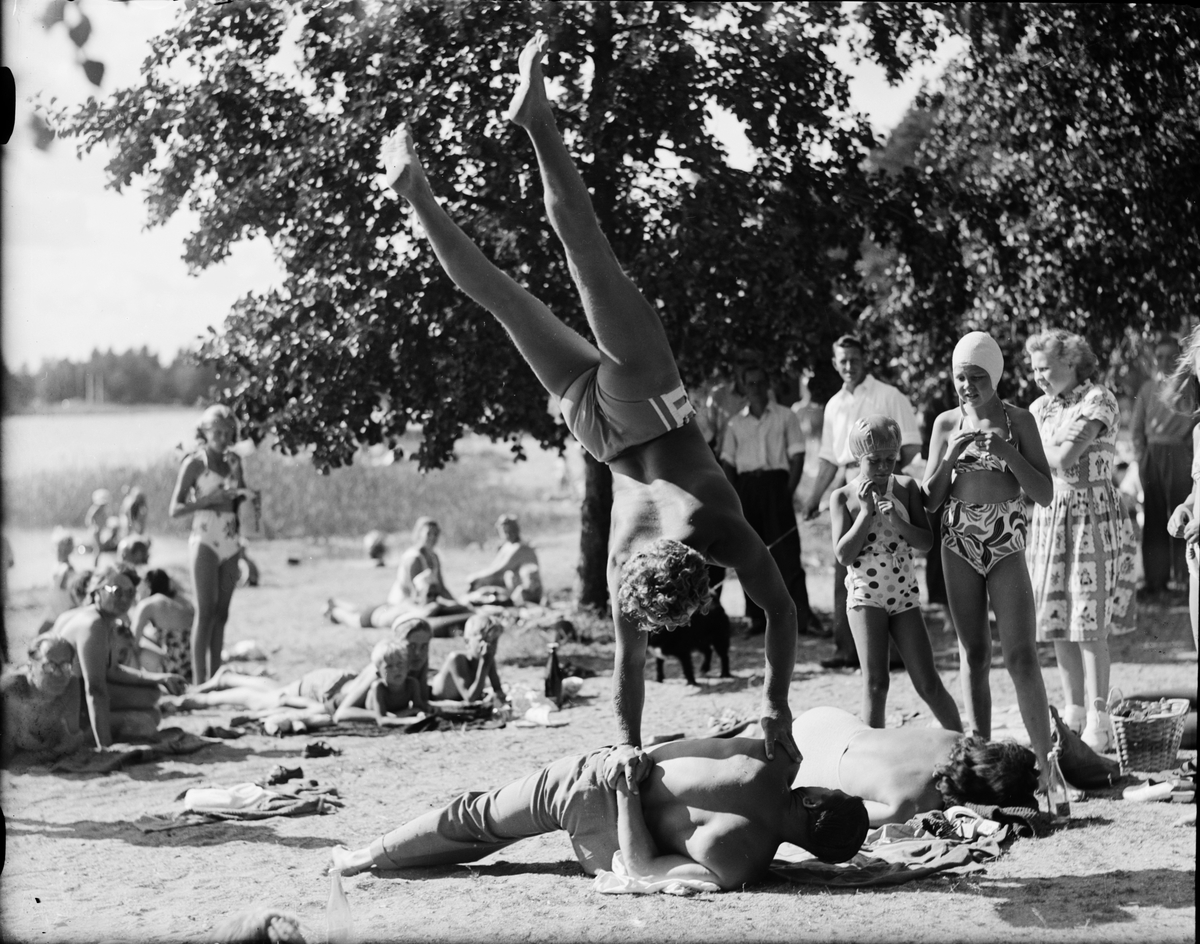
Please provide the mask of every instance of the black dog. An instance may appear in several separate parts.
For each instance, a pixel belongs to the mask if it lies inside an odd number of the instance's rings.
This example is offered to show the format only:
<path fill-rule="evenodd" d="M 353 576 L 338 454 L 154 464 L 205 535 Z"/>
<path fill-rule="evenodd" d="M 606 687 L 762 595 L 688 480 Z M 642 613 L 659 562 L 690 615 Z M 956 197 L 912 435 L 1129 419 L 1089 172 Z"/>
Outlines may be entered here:
<path fill-rule="evenodd" d="M 681 663 L 687 684 L 696 685 L 692 661 L 692 650 L 698 650 L 704 654 L 701 672 L 706 673 L 710 670 L 713 650 L 718 654 L 722 667 L 720 677 L 725 678 L 733 677 L 729 667 L 730 621 L 719 601 L 714 601 L 710 610 L 706 613 L 696 612 L 689 623 L 673 630 L 656 630 L 649 633 L 648 645 L 654 649 L 656 665 L 656 678 L 659 683 L 664 682 L 664 665 L 666 656 L 675 655 Z"/>

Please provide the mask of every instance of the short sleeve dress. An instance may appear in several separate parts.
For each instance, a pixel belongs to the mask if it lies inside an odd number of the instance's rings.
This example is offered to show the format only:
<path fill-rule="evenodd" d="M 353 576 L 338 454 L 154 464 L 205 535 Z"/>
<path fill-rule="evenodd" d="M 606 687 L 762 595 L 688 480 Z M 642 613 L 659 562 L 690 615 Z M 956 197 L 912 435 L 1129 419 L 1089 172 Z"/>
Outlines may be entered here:
<path fill-rule="evenodd" d="M 1116 397 L 1106 387 L 1085 381 L 1063 395 L 1039 397 L 1030 407 L 1044 444 L 1051 444 L 1058 430 L 1080 418 L 1099 421 L 1104 428 L 1073 465 L 1065 469 L 1052 469 L 1054 495 L 1049 507 L 1036 506 L 1032 517 L 1027 555 L 1035 600 L 1038 642 L 1088 642 L 1106 638 L 1108 634 L 1130 632 L 1136 625 L 1134 554 L 1137 546 L 1132 524 L 1124 510 L 1112 478 L 1119 413 Z"/>

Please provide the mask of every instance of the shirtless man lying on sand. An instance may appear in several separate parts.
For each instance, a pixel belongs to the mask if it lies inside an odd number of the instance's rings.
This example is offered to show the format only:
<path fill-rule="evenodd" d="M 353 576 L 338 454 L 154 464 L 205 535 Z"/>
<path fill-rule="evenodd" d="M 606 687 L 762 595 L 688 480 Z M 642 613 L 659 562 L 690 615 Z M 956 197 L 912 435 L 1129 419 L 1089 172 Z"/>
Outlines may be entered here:
<path fill-rule="evenodd" d="M 793 842 L 829 862 L 847 861 L 859 850 L 869 827 L 863 801 L 836 790 L 791 786 L 800 765 L 781 751 L 767 761 L 762 740 L 745 738 L 707 738 L 671 742 L 650 749 L 653 766 L 635 794 L 621 772 L 626 766 L 620 751 L 611 747 L 563 758 L 531 775 L 486 793 L 466 792 L 442 808 L 425 813 L 360 849 L 334 848 L 330 867 L 346 875 L 367 871 L 445 865 L 477 861 L 521 839 L 561 829 L 567 831 L 580 864 L 589 875 L 612 868 L 614 854 L 620 850 L 628 875 L 647 880 L 700 880 L 731 890 L 764 877 L 780 843 Z"/>
<path fill-rule="evenodd" d="M 607 576 L 616 632 L 613 698 L 624 765 L 640 781 L 650 760 L 640 747 L 648 630 L 685 626 L 708 595 L 707 562 L 734 569 L 745 592 L 767 613 L 762 721 L 764 757 L 772 758 L 776 743 L 799 760 L 791 734 L 787 696 L 794 663 L 797 611 L 769 550 L 742 515 L 739 498 L 691 418 L 694 414 L 657 311 L 626 275 L 599 226 L 586 185 L 564 143 L 545 90 L 541 63 L 548 37 L 539 31 L 519 56 L 520 82 L 506 116 L 526 131 L 538 160 L 548 218 L 564 249 L 595 343 L 571 329 L 526 289 L 491 263 L 438 203 L 413 144 L 410 128 L 403 124 L 383 142 L 381 158 L 386 184 L 410 204 L 444 270 L 458 287 L 500 321 L 547 391 L 560 397 L 565 424 L 588 451 L 613 470 L 613 500 Z"/>

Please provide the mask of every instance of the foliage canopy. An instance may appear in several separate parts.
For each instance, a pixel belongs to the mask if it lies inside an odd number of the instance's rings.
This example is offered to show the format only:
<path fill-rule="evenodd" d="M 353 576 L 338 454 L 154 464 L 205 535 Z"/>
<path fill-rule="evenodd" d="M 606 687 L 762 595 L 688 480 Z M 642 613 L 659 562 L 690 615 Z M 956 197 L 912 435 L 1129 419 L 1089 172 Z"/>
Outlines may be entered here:
<path fill-rule="evenodd" d="M 319 468 L 347 464 L 360 444 L 397 444 L 408 424 L 421 424 L 425 437 L 415 456 L 424 468 L 440 466 L 466 430 L 513 442 L 526 432 L 552 447 L 564 438 L 534 377 L 495 322 L 454 288 L 410 226 L 406 208 L 374 181 L 378 143 L 401 119 L 410 119 L 437 194 L 486 254 L 577 328 L 585 325 L 561 252 L 545 220 L 532 150 L 499 116 L 515 84 L 515 56 L 536 27 L 550 33 L 552 54 L 547 69 L 564 133 L 590 187 L 602 226 L 633 279 L 661 313 L 686 381 L 693 383 L 728 365 L 737 348 L 759 349 L 774 369 L 827 360 L 828 342 L 844 324 L 835 290 L 853 279 L 867 193 L 861 158 L 874 141 L 864 120 L 849 113 L 847 78 L 829 56 L 848 23 L 841 4 L 407 2 L 383 5 L 352 0 L 273 2 L 188 3 L 176 26 L 155 40 L 139 84 L 57 120 L 86 147 L 114 144 L 109 174 L 118 189 L 145 177 L 152 224 L 163 222 L 185 204 L 198 215 L 184 258 L 198 269 L 222 260 L 239 239 L 269 238 L 285 275 L 277 290 L 243 297 L 201 354 L 219 369 L 225 395 L 258 435 L 272 429 L 285 452 L 312 445 Z M 866 4 L 861 45 L 896 75 L 933 48 L 936 23 L 901 6 Z M 712 127 L 718 111 L 740 120 L 756 159 L 750 172 L 730 165 Z"/>

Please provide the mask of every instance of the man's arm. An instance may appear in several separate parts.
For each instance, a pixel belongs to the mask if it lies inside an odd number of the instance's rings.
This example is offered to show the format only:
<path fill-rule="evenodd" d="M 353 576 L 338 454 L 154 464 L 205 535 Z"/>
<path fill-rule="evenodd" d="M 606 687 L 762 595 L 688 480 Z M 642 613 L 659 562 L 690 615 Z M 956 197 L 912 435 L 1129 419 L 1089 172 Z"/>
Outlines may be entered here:
<path fill-rule="evenodd" d="M 1147 447 L 1146 421 L 1147 417 L 1146 402 L 1148 395 L 1153 395 L 1154 389 L 1152 383 L 1146 383 L 1141 386 L 1135 401 L 1130 423 L 1130 434 L 1136 460 L 1140 469 L 1144 464 Z"/>
<path fill-rule="evenodd" d="M 802 517 L 807 520 L 814 518 L 819 509 L 821 499 L 837 474 L 838 466 L 825 458 L 821 458 L 820 463 L 812 489 L 801 508 Z"/>
<path fill-rule="evenodd" d="M 640 797 L 619 786 L 616 791 L 618 840 L 620 849 L 629 873 L 637 878 L 655 880 L 698 880 L 711 882 L 725 889 L 736 887 L 740 882 L 726 883 L 720 875 L 692 859 L 680 854 L 662 854 L 647 827 Z"/>
<path fill-rule="evenodd" d="M 778 742 L 793 759 L 799 761 L 801 756 L 792 735 L 788 695 L 795 659 L 795 648 L 798 629 L 796 609 L 778 568 L 762 540 L 740 515 L 730 521 L 729 534 L 709 549 L 715 563 L 734 569 L 745 594 L 764 611 L 766 617 L 764 682 L 761 720 L 766 756 L 769 760 L 774 757 L 774 746 Z"/>

